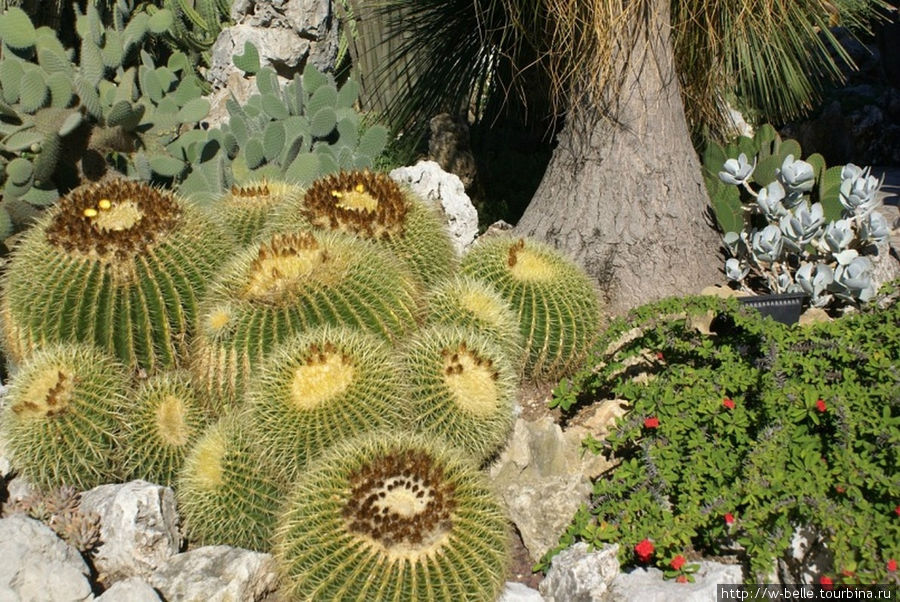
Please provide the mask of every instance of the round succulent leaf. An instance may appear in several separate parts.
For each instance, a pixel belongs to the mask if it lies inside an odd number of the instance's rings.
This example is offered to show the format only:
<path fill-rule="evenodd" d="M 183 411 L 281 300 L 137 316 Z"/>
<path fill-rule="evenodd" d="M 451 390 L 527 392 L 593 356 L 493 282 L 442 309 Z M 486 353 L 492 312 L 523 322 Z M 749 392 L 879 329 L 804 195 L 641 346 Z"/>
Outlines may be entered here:
<path fill-rule="evenodd" d="M 4 146 L 8 151 L 18 152 L 30 149 L 33 145 L 42 143 L 44 135 L 35 128 L 29 128 L 12 134 L 4 140 Z"/>
<path fill-rule="evenodd" d="M 338 121 L 337 127 L 339 138 L 339 143 L 343 146 L 351 148 L 355 148 L 359 140 L 359 131 L 358 122 L 352 119 L 345 118 Z"/>
<path fill-rule="evenodd" d="M 74 87 L 75 91 L 79 98 L 82 104 L 90 115 L 96 119 L 102 119 L 103 110 L 98 91 L 92 83 L 80 77 L 75 80 Z"/>
<path fill-rule="evenodd" d="M 147 28 L 153 33 L 159 35 L 170 31 L 174 24 L 174 17 L 171 11 L 167 9 L 160 9 L 150 16 L 149 20 L 147 22 Z"/>
<path fill-rule="evenodd" d="M 150 157 L 149 162 L 151 169 L 156 173 L 165 177 L 175 177 L 182 173 L 185 167 L 185 163 L 177 158 L 166 155 L 159 155 Z"/>
<path fill-rule="evenodd" d="M 139 69 L 139 83 L 142 93 L 149 98 L 152 102 L 157 103 L 163 98 L 164 94 L 163 87 L 155 71 L 143 65 Z"/>
<path fill-rule="evenodd" d="M 132 109 L 131 103 L 125 100 L 120 100 L 111 107 L 106 116 L 106 124 L 110 126 L 120 125 L 131 115 Z"/>
<path fill-rule="evenodd" d="M 173 98 L 178 102 L 181 107 L 196 99 L 200 99 L 202 96 L 202 91 L 196 79 L 192 77 L 181 80 L 178 86 L 172 94 Z"/>
<path fill-rule="evenodd" d="M 4 184 L 2 192 L 2 196 L 6 199 L 18 199 L 27 192 L 31 187 L 31 181 L 29 181 L 23 185 L 16 185 L 11 179 L 7 179 Z"/>
<path fill-rule="evenodd" d="M 51 133 L 44 137 L 40 143 L 41 149 L 34 162 L 34 182 L 40 186 L 49 182 L 55 173 L 57 164 L 62 146 L 61 138 L 55 133 Z"/>
<path fill-rule="evenodd" d="M 67 73 L 59 71 L 50 74 L 47 80 L 47 85 L 50 91 L 50 106 L 58 108 L 67 108 L 70 104 L 74 95 L 72 81 Z"/>
<path fill-rule="evenodd" d="M 180 109 L 178 103 L 173 98 L 166 96 L 157 105 L 156 110 L 157 114 L 169 114 L 174 121 L 177 114 Z"/>
<path fill-rule="evenodd" d="M 44 75 L 38 67 L 33 69 L 27 69 L 22 78 L 20 86 L 20 93 L 19 106 L 25 113 L 33 113 L 43 106 L 48 99 L 49 92 Z"/>
<path fill-rule="evenodd" d="M 386 127 L 379 125 L 374 125 L 366 130 L 359 142 L 357 149 L 357 153 L 373 158 L 379 156 L 387 145 L 389 132 Z"/>
<path fill-rule="evenodd" d="M 143 39 L 147 32 L 148 23 L 150 16 L 144 12 L 139 12 L 134 14 L 125 27 L 122 36 L 123 45 L 126 51 Z"/>
<path fill-rule="evenodd" d="M 222 144 L 229 158 L 234 158 L 239 148 L 238 141 L 236 137 L 233 133 L 229 132 L 223 135 Z"/>
<path fill-rule="evenodd" d="M 62 72 L 70 75 L 74 73 L 71 61 L 65 53 L 61 53 L 54 48 L 39 44 L 37 48 L 37 55 L 38 63 L 42 69 L 48 73 Z"/>
<path fill-rule="evenodd" d="M 315 68 L 311 62 L 307 62 L 302 75 L 302 84 L 306 95 L 311 96 L 322 85 L 329 83 L 328 77 Z"/>
<path fill-rule="evenodd" d="M 285 142 L 285 129 L 281 122 L 276 121 L 269 124 L 266 128 L 263 139 L 263 146 L 266 159 L 271 162 L 277 158 L 283 149 Z"/>
<path fill-rule="evenodd" d="M 251 138 L 243 148 L 243 153 L 247 167 L 251 170 L 255 169 L 261 165 L 265 160 L 265 155 L 262 142 L 257 138 Z"/>
<path fill-rule="evenodd" d="M 185 53 L 178 51 L 171 53 L 167 62 L 167 67 L 176 72 L 182 72 L 184 71 L 193 72 L 193 68 L 190 60 Z"/>
<path fill-rule="evenodd" d="M 105 66 L 111 69 L 116 69 L 121 66 L 124 56 L 124 47 L 121 34 L 114 29 L 108 29 L 105 35 L 105 43 L 101 51 L 101 55 Z"/>
<path fill-rule="evenodd" d="M 333 149 L 329 146 L 323 146 L 316 150 L 316 154 L 319 156 L 320 174 L 338 173 L 341 170 L 334 153 Z"/>
<path fill-rule="evenodd" d="M 0 14 L 0 37 L 7 46 L 13 49 L 18 50 L 28 49 L 35 45 L 37 40 L 36 31 L 30 19 L 25 11 L 17 7 L 13 6 L 8 8 L 3 14 Z"/>
<path fill-rule="evenodd" d="M 272 118 L 278 120 L 286 120 L 290 115 L 288 109 L 277 95 L 272 93 L 267 93 L 262 95 L 261 100 L 261 105 L 264 112 Z"/>
<path fill-rule="evenodd" d="M 80 57 L 80 73 L 83 78 L 93 86 L 97 86 L 104 77 L 106 67 L 103 60 L 100 48 L 88 39 L 82 39 Z"/>
<path fill-rule="evenodd" d="M 17 102 L 19 98 L 21 80 L 24 74 L 23 63 L 15 58 L 10 58 L 5 60 L 0 61 L 0 87 L 2 87 L 3 100 L 8 103 L 13 104 Z"/>
<path fill-rule="evenodd" d="M 314 115 L 323 108 L 328 107 L 334 109 L 336 106 L 338 93 L 336 87 L 332 84 L 326 84 L 318 87 L 311 97 L 308 103 L 308 113 Z"/>
<path fill-rule="evenodd" d="M 229 121 L 229 128 L 240 146 L 246 144 L 249 139 L 249 131 L 246 120 L 244 117 L 237 115 L 232 115 Z"/>
<path fill-rule="evenodd" d="M 289 166 L 285 173 L 285 178 L 290 181 L 305 185 L 311 183 L 319 177 L 320 173 L 320 165 L 319 156 L 313 153 L 306 152 L 298 155 Z"/>
<path fill-rule="evenodd" d="M 29 204 L 36 207 L 48 207 L 57 202 L 60 196 L 59 191 L 55 188 L 43 188 L 33 184 L 30 189 L 19 198 Z"/>
<path fill-rule="evenodd" d="M 164 91 L 168 91 L 174 83 L 178 81 L 177 75 L 170 69 L 164 66 L 161 66 L 154 69 L 154 71 Z"/>
<path fill-rule="evenodd" d="M 359 94 L 360 88 L 359 84 L 354 79 L 348 79 L 341 87 L 337 94 L 336 105 L 339 108 L 352 108 L 357 100 Z"/>
<path fill-rule="evenodd" d="M 14 184 L 20 186 L 26 185 L 30 180 L 33 174 L 33 164 L 28 160 L 21 157 L 16 157 L 6 165 L 5 171 L 8 179 Z"/>
<path fill-rule="evenodd" d="M 313 115 L 310 124 L 310 130 L 313 136 L 320 137 L 325 137 L 333 131 L 337 122 L 337 118 L 334 109 L 330 105 L 322 108 Z"/>
<path fill-rule="evenodd" d="M 237 54 L 233 55 L 232 59 L 235 66 L 245 72 L 245 74 L 251 75 L 257 73 L 260 68 L 260 61 L 259 54 L 254 44 L 247 40 L 244 45 L 244 50 L 242 54 Z"/>
<path fill-rule="evenodd" d="M 186 103 L 179 111 L 176 118 L 183 123 L 196 123 L 202 120 L 208 115 L 210 108 L 210 104 L 207 98 L 195 98 Z"/>
<path fill-rule="evenodd" d="M 257 75 L 256 83 L 258 91 L 262 95 L 269 94 L 273 94 L 277 95 L 280 91 L 276 72 L 272 68 L 267 66 L 260 69 Z"/>

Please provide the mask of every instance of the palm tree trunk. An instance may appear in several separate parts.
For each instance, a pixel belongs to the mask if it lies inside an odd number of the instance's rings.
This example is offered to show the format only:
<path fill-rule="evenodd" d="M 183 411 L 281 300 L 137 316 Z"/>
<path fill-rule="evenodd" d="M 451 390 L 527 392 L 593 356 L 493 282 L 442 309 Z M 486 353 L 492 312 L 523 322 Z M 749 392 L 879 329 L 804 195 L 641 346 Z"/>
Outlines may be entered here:
<path fill-rule="evenodd" d="M 674 65 L 668 0 L 657 0 L 655 10 L 632 23 L 639 35 L 626 37 L 637 41 L 631 48 L 620 48 L 616 59 L 622 67 L 622 85 L 619 92 L 600 99 L 584 97 L 571 106 L 546 173 L 530 205 L 516 227 L 517 233 L 543 239 L 573 255 L 599 283 L 612 313 L 621 314 L 631 308 L 665 296 L 698 292 L 703 287 L 721 280 L 718 236 L 707 218 L 708 199 L 701 176 L 700 166 L 690 139 Z"/>

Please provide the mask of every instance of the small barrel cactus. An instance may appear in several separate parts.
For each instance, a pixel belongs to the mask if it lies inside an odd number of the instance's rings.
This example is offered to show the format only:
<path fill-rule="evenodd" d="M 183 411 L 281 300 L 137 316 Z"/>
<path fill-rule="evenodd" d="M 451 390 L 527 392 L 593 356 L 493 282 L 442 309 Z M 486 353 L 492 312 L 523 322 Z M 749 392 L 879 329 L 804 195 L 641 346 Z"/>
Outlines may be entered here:
<path fill-rule="evenodd" d="M 438 214 L 410 192 L 404 190 L 386 174 L 367 171 L 353 171 L 330 175 L 315 181 L 306 192 L 292 203 L 287 203 L 273 220 L 276 228 L 283 229 L 316 227 L 320 229 L 341 231 L 384 244 L 410 265 L 414 273 L 428 286 L 449 276 L 455 267 L 455 255 L 450 238 Z"/>
<path fill-rule="evenodd" d="M 513 407 L 517 393 L 518 379 L 515 369 L 503 348 L 487 336 L 468 329 L 450 326 L 437 325 L 420 331 L 403 349 L 402 358 L 404 373 L 416 429 L 433 436 L 439 436 L 470 453 L 479 460 L 484 460 L 498 450 L 506 441 L 513 424 Z"/>
<path fill-rule="evenodd" d="M 123 419 L 125 424 L 124 439 L 127 444 L 124 449 L 123 469 L 126 479 L 141 479 L 167 486 L 172 486 L 186 454 L 207 425 L 210 415 L 206 404 L 195 391 L 188 373 L 179 371 L 157 375 L 143 382 L 133 396 L 133 401 L 123 411 Z"/>
<path fill-rule="evenodd" d="M 389 346 L 374 335 L 347 328 L 322 327 L 303 334 L 280 345 L 267 358 L 249 380 L 246 402 L 248 427 L 266 454 L 291 466 L 301 467 L 324 448 L 338 441 L 369 430 L 404 427 L 408 419 L 408 409 Z"/>
<path fill-rule="evenodd" d="M 177 479 L 176 496 L 189 539 L 201 545 L 228 545 L 266 552 L 270 549 L 275 518 L 283 498 L 284 473 L 276 466 L 268 464 L 256 443 L 246 430 L 237 415 L 228 414 L 206 429 L 188 453 Z"/>
<path fill-rule="evenodd" d="M 239 186 L 235 185 L 220 199 L 213 204 L 212 208 L 216 217 L 222 221 L 225 227 L 234 237 L 240 245 L 246 245 L 255 241 L 264 231 L 271 217 L 280 205 L 302 194 L 302 189 L 297 186 L 282 182 L 262 180 L 252 182 Z"/>
<path fill-rule="evenodd" d="M 585 359 L 598 332 L 601 321 L 601 306 L 595 286 L 583 270 L 559 252 L 541 243 L 500 236 L 487 239 L 474 246 L 463 260 L 461 268 L 463 273 L 492 284 L 509 303 L 517 314 L 527 356 L 525 375 L 554 381 L 573 370 Z"/>
<path fill-rule="evenodd" d="M 524 363 L 524 353 L 518 318 L 507 301 L 488 283 L 468 276 L 459 275 L 440 283 L 428 294 L 426 324 L 445 324 L 472 328 L 491 337 L 505 350 L 508 357 L 518 367 Z"/>
<path fill-rule="evenodd" d="M 312 465 L 299 478 L 277 525 L 274 552 L 287 597 L 293 600 L 429 600 L 439 602 L 466 600 L 495 601 L 501 593 L 508 564 L 509 535 L 504 511 L 478 468 L 445 443 L 400 433 L 374 433 L 338 444 Z"/>
<path fill-rule="evenodd" d="M 177 366 L 185 349 L 184 343 L 195 318 L 196 302 L 217 266 L 232 247 L 228 237 L 195 210 L 170 193 L 136 181 L 115 179 L 74 189 L 28 232 L 15 248 L 3 282 L 3 297 L 0 306 L 7 355 L 16 363 L 44 342 L 65 341 L 92 342 L 110 351 L 129 366 L 153 371 Z"/>
<path fill-rule="evenodd" d="M 324 324 L 343 325 L 367 330 L 389 340 L 396 340 L 417 323 L 419 290 L 416 280 L 403 264 L 376 246 L 338 233 L 299 232 L 288 234 L 276 234 L 245 249 L 227 265 L 205 299 L 195 342 L 194 365 L 198 381 L 216 398 L 229 405 L 243 394 L 247 375 L 275 345 L 293 335 Z"/>
<path fill-rule="evenodd" d="M 103 350 L 80 344 L 51 345 L 37 351 L 22 364 L 12 379 L 0 423 L 13 463 L 29 481 L 46 490 L 72 485 L 82 490 L 118 480 L 120 471 L 116 455 L 120 446 L 123 423 L 121 408 L 126 405 L 129 383 L 126 369 Z"/>

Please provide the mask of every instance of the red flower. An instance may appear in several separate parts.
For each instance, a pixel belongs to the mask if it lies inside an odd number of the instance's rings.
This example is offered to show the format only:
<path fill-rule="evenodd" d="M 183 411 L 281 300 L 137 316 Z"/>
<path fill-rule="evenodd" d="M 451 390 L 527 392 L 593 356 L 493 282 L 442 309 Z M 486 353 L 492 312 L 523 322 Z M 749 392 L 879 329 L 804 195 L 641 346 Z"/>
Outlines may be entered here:
<path fill-rule="evenodd" d="M 730 410 L 734 409 L 735 405 L 734 401 L 731 399 L 727 397 L 723 399 L 722 404 L 724 407 Z"/>
<path fill-rule="evenodd" d="M 894 512 L 899 516 L 900 516 L 900 505 L 899 505 L 895 508 Z"/>
<path fill-rule="evenodd" d="M 887 562 L 886 567 L 888 571 L 893 572 L 897 570 L 898 564 L 896 560 L 892 558 Z"/>
<path fill-rule="evenodd" d="M 670 565 L 672 569 L 677 570 L 681 569 L 683 565 L 684 565 L 686 561 L 685 557 L 681 555 L 677 555 L 671 560 Z"/>
<path fill-rule="evenodd" d="M 819 580 L 819 584 L 824 588 L 822 589 L 830 590 L 832 589 L 833 583 L 832 579 L 827 576 L 822 575 Z"/>
<path fill-rule="evenodd" d="M 675 581 L 678 583 L 687 583 L 688 579 L 686 575 L 680 575 L 676 577 Z"/>
<path fill-rule="evenodd" d="M 839 485 L 835 485 L 835 491 L 840 494 L 842 494 L 846 491 L 844 487 Z"/>
<path fill-rule="evenodd" d="M 654 547 L 651 541 L 645 538 L 645 539 L 638 543 L 634 548 L 635 553 L 640 561 L 644 563 L 648 562 L 654 551 Z"/>
<path fill-rule="evenodd" d="M 821 413 L 824 413 L 827 409 L 826 403 L 825 403 L 823 399 L 819 398 L 821 399 L 818 399 L 815 405 L 817 410 Z"/>
<path fill-rule="evenodd" d="M 657 351 L 656 356 L 659 361 L 663 361 L 664 357 L 663 353 L 662 352 L 658 352 Z"/>
<path fill-rule="evenodd" d="M 650 429 L 656 429 L 659 425 L 659 419 L 654 416 L 653 417 L 649 417 L 644 420 L 644 427 Z"/>
<path fill-rule="evenodd" d="M 735 519 L 732 513 L 725 513 L 723 517 L 726 524 L 726 525 L 730 525 L 734 523 Z"/>

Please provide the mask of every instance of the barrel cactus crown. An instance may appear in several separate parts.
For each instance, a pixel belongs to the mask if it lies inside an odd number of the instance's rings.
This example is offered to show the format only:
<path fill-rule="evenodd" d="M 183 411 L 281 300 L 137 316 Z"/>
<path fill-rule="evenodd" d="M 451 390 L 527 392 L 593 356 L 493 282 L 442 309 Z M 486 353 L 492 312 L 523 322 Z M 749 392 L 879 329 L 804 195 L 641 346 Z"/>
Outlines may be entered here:
<path fill-rule="evenodd" d="M 457 275 L 451 279 L 441 282 L 428 295 L 426 323 L 453 325 L 470 328 L 489 336 L 505 349 L 507 356 L 514 365 L 521 366 L 524 361 L 524 352 L 518 319 L 508 302 L 489 283 L 463 275 Z"/>
<path fill-rule="evenodd" d="M 530 240 L 497 237 L 485 240 L 474 246 L 462 261 L 461 272 L 492 284 L 510 304 L 517 314 L 526 352 L 526 375 L 549 380 L 555 380 L 576 368 L 586 357 L 601 325 L 601 308 L 597 290 L 587 274 L 572 261 L 547 245 Z"/>
<path fill-rule="evenodd" d="M 408 409 L 393 359 L 394 354 L 389 346 L 374 335 L 347 328 L 338 328 L 325 326 L 298 336 L 278 346 L 250 377 L 246 399 L 246 420 L 251 431 L 263 450 L 275 460 L 299 468 L 331 444 L 369 430 L 405 427 L 408 420 Z"/>
<path fill-rule="evenodd" d="M 314 182 L 307 191 L 294 202 L 286 204 L 273 221 L 279 229 L 314 227 L 319 229 L 339 231 L 384 244 L 405 261 L 426 285 L 431 285 L 451 274 L 455 266 L 455 255 L 450 238 L 438 215 L 410 192 L 404 190 L 386 174 L 366 171 L 353 171 L 329 175 Z"/>
<path fill-rule="evenodd" d="M 223 256 L 231 250 L 231 245 L 219 229 L 170 193 L 135 181 L 115 179 L 76 188 L 66 196 L 38 223 L 28 231 L 14 250 L 3 283 L 3 300 L 0 306 L 7 354 L 15 363 L 45 342 L 66 341 L 92 342 L 114 353 L 123 363 L 150 371 L 177 366 L 184 351 L 182 345 L 196 316 L 196 302 Z"/>
<path fill-rule="evenodd" d="M 348 326 L 370 331 L 388 340 L 395 340 L 417 324 L 419 289 L 416 280 L 401 262 L 374 245 L 337 233 L 298 232 L 287 234 L 276 234 L 247 248 L 231 261 L 211 288 L 202 308 L 195 345 L 195 372 L 203 386 L 226 403 L 232 403 L 243 393 L 247 375 L 275 345 L 298 333 L 326 324 Z"/>
<path fill-rule="evenodd" d="M 214 210 L 218 219 L 222 220 L 227 231 L 231 233 L 239 244 L 246 245 L 258 238 L 266 228 L 271 217 L 278 207 L 301 194 L 302 190 L 298 186 L 283 182 L 263 180 L 250 182 L 240 186 L 235 185 L 220 199 L 214 205 Z"/>
<path fill-rule="evenodd" d="M 126 479 L 140 479 L 166 486 L 172 486 L 187 453 L 209 422 L 210 415 L 206 402 L 199 397 L 192 384 L 188 373 L 179 371 L 159 374 L 141 383 L 123 412 L 125 449 L 124 447 L 123 469 Z"/>
<path fill-rule="evenodd" d="M 253 438 L 247 432 L 236 414 L 228 414 L 206 429 L 188 453 L 177 479 L 176 494 L 180 513 L 185 522 L 186 531 L 189 538 L 200 545 L 228 545 L 266 552 L 270 549 L 275 517 L 285 494 L 283 472 L 267 462 Z"/>
<path fill-rule="evenodd" d="M 277 524 L 274 552 L 288 598 L 298 600 L 418 600 L 422 601 L 497 600 L 503 585 L 508 562 L 507 518 L 484 477 L 470 461 L 445 443 L 400 433 L 374 433 L 339 444 L 311 465 L 299 479 Z"/>
<path fill-rule="evenodd" d="M 118 480 L 120 471 L 116 457 L 121 438 L 123 423 L 120 409 L 126 404 L 129 382 L 125 368 L 107 353 L 92 346 L 77 344 L 51 345 L 37 351 L 21 365 L 11 381 L 0 425 L 14 464 L 30 482 L 46 490 L 68 485 L 82 490 Z"/>

